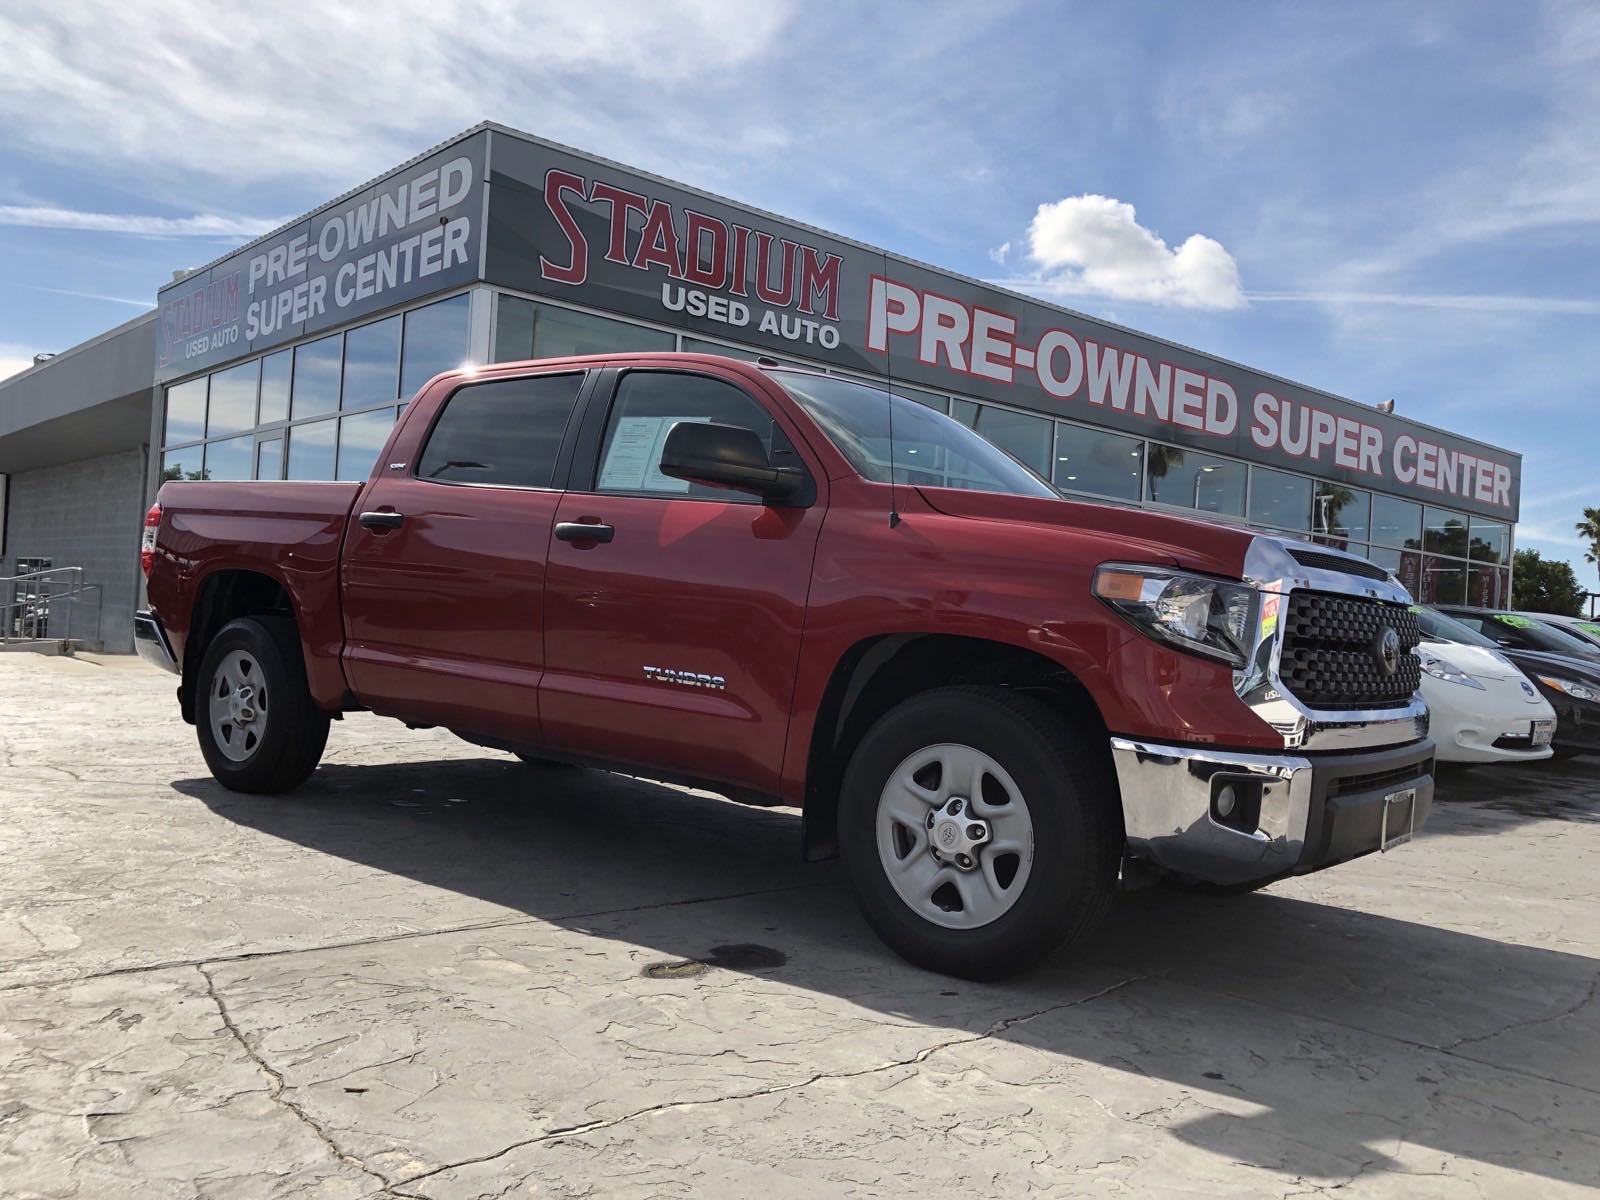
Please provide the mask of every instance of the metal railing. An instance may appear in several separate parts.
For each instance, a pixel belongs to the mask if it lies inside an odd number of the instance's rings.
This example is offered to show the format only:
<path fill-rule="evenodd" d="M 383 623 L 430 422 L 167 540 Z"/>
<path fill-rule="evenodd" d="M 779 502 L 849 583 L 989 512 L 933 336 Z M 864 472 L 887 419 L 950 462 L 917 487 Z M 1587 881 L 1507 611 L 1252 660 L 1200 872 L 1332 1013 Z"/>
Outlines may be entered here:
<path fill-rule="evenodd" d="M 57 642 L 69 649 L 76 643 L 99 643 L 103 598 L 101 585 L 84 582 L 84 568 L 74 566 L 54 568 L 7 577 L 0 577 L 0 646 L 23 643 Z"/>

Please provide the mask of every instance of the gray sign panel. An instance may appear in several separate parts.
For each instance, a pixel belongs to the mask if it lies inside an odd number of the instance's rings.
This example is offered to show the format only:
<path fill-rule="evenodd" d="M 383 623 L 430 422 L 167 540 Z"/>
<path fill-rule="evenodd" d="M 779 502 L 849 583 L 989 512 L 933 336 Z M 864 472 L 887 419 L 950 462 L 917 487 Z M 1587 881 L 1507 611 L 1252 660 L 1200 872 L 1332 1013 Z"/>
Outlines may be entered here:
<path fill-rule="evenodd" d="M 927 387 L 953 390 L 1145 437 L 1404 495 L 1504 520 L 1516 519 L 1521 457 L 1042 303 L 927 267 L 530 139 L 494 130 L 485 273 L 490 282 L 791 355 L 799 355 Z"/>
<path fill-rule="evenodd" d="M 160 291 L 156 345 L 156 382 L 187 375 L 428 294 L 476 281 L 481 260 L 483 188 L 488 134 L 484 132 L 447 146 L 176 283 Z"/>

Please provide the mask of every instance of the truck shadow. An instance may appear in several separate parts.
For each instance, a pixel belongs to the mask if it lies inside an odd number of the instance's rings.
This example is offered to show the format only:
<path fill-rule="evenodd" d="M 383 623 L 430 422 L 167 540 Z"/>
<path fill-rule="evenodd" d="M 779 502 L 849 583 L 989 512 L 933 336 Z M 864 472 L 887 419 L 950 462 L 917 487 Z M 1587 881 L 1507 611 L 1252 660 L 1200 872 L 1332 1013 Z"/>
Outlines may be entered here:
<path fill-rule="evenodd" d="M 964 1030 L 1058 1055 L 1057 1083 L 1078 1059 L 1149 1079 L 1171 1100 L 1162 1105 L 1169 1134 L 1233 1161 L 1322 1180 L 1400 1169 L 1399 1146 L 1417 1147 L 1588 1186 L 1600 1175 L 1600 1008 L 1594 1002 L 1600 960 L 1264 892 L 1224 901 L 1150 891 L 1126 897 L 1102 935 L 1081 953 L 1018 981 L 986 986 L 952 981 L 907 967 L 879 944 L 857 916 L 836 865 L 806 866 L 798 861 L 798 813 L 740 807 L 712 797 L 594 772 L 546 770 L 485 758 L 358 767 L 326 765 L 299 791 L 279 799 L 235 796 L 207 778 L 173 784 L 231 822 L 324 853 L 521 912 L 557 927 L 643 946 L 664 960 L 713 959 L 718 945 L 761 942 L 778 953 L 755 956 L 746 969 L 780 983 L 942 1029 Z M 1119 1110 L 1088 1096 L 1122 1121 L 1148 1121 L 1152 1111 Z M 1474 904 L 1468 881 L 1440 907 Z M 1041 1013 L 994 1032 L 1008 1017 Z M 1600 801 L 1591 798 L 1583 819 L 1594 820 Z"/>

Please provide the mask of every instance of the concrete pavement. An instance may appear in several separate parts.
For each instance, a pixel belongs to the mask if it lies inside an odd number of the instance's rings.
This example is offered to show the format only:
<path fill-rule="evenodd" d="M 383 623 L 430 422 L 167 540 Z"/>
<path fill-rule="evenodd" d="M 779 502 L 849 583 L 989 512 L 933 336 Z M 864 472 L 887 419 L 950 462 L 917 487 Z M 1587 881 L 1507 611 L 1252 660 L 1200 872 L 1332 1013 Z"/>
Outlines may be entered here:
<path fill-rule="evenodd" d="M 1018 1195 L 1541 1197 L 1587 1194 L 1600 1183 L 1600 880 L 1600 760 L 1472 774 L 1450 784 L 1425 834 L 1407 848 L 1231 901 L 1137 893 L 1087 952 L 1013 984 L 971 985 L 907 968 L 879 945 L 855 913 L 836 867 L 798 862 L 798 815 L 594 772 L 539 770 L 453 739 L 361 715 L 336 725 L 323 769 L 286 798 L 237 797 L 212 783 L 172 698 L 172 680 L 131 658 L 0 658 L 0 1195 L 13 1197 L 946 1196 Z"/>

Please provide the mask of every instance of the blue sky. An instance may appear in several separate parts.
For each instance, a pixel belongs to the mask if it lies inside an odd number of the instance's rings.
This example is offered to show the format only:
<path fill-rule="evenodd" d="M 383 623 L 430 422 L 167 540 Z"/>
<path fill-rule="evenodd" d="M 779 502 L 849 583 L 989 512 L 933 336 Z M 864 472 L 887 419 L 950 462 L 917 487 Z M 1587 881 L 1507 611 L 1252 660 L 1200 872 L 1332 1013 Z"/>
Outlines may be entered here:
<path fill-rule="evenodd" d="M 283 9 L 222 3 L 181 19 L 155 0 L 66 5 L 14 0 L 0 14 L 0 262 L 0 375 L 136 315 L 175 268 L 198 264 L 483 119 L 494 119 L 947 267 L 1009 285 L 1364 402 L 1395 397 L 1399 412 L 1524 452 L 1522 543 L 1572 561 L 1589 587 L 1600 586 L 1570 529 L 1584 504 L 1600 505 L 1600 336 L 1600 5 L 1577 3 L 1120 4 L 917 2 L 586 0 L 585 4 L 400 0 L 374 21 L 365 7 Z"/>

